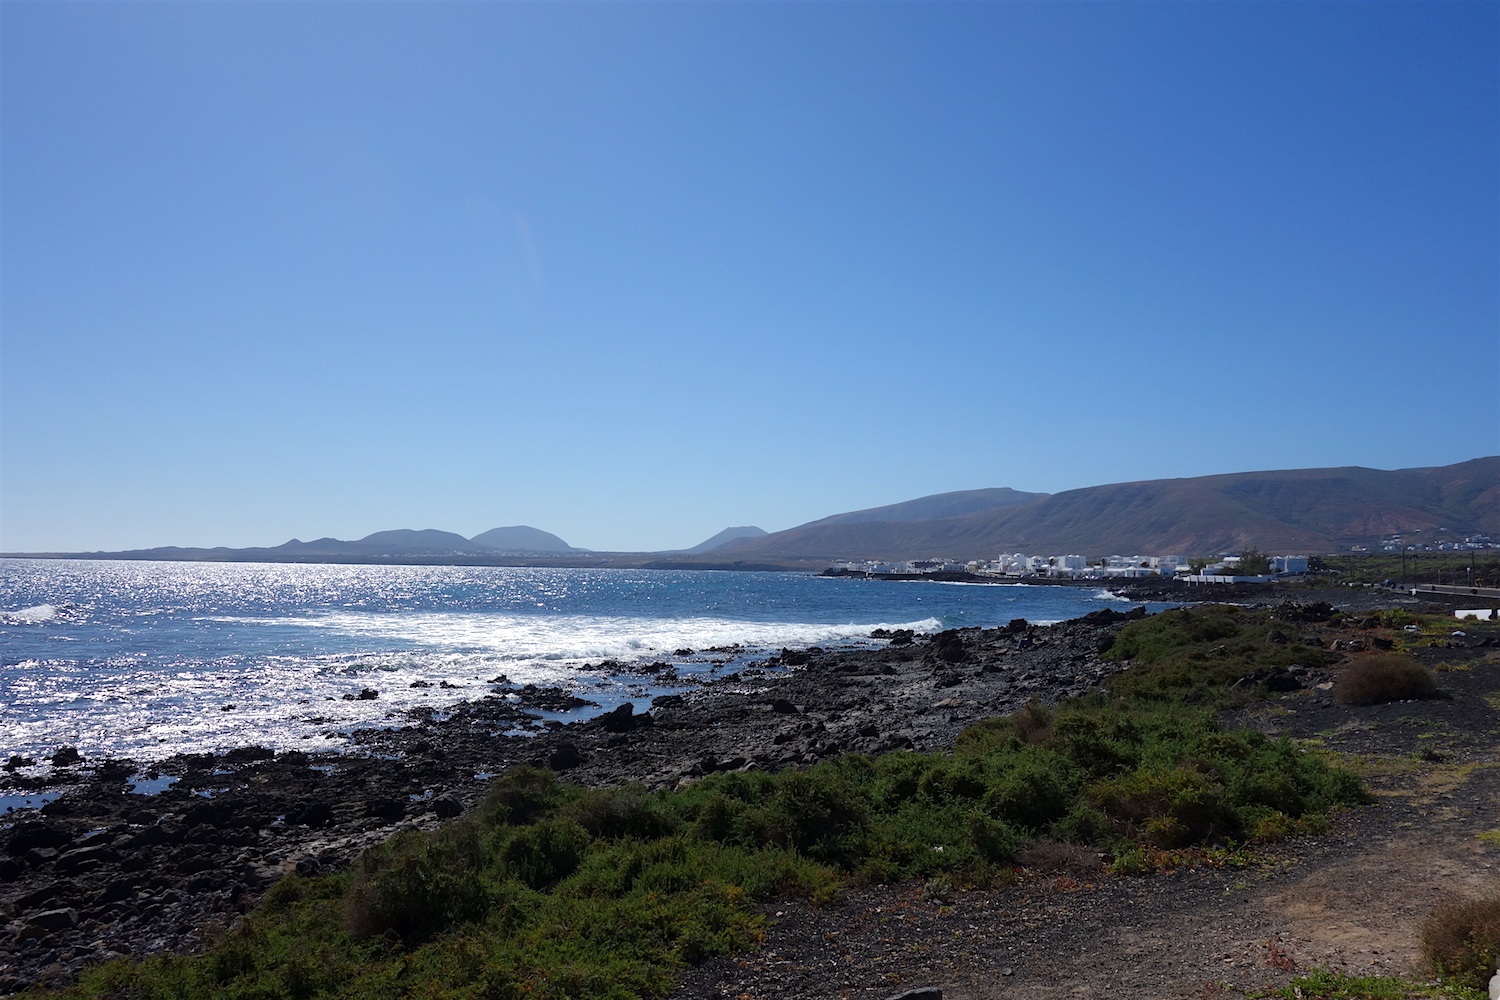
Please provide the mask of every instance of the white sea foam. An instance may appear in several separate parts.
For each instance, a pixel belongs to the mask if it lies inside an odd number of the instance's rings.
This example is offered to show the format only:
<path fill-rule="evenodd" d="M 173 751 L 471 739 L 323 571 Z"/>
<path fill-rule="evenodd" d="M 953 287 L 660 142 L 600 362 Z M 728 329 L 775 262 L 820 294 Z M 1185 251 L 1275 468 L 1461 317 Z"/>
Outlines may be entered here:
<path fill-rule="evenodd" d="M 698 648 L 734 646 L 772 648 L 864 639 L 876 628 L 928 631 L 942 627 L 940 620 L 932 617 L 900 623 L 852 623 L 760 622 L 703 616 L 672 618 L 565 615 L 538 616 L 497 613 L 407 613 L 401 614 L 333 612 L 300 618 L 223 618 L 215 620 L 256 628 L 296 627 L 326 630 L 348 637 L 394 641 L 410 645 L 486 654 L 507 661 L 574 661 L 598 658 L 632 660 L 683 647 Z"/>
<path fill-rule="evenodd" d="M 406 724 L 408 711 L 419 708 L 444 709 L 458 702 L 489 696 L 499 675 L 515 685 L 562 686 L 606 710 L 631 699 L 639 704 L 666 690 L 649 675 L 632 673 L 631 666 L 660 659 L 673 662 L 681 677 L 709 676 L 773 649 L 865 642 L 874 628 L 932 631 L 942 626 L 937 618 L 878 624 L 757 623 L 705 617 L 677 620 L 571 616 L 548 618 L 486 613 L 394 615 L 336 612 L 307 618 L 214 617 L 208 620 L 240 630 L 314 628 L 357 638 L 405 640 L 409 648 L 350 655 L 266 657 L 242 663 L 232 659 L 175 670 L 134 669 L 124 661 L 104 674 L 64 660 L 36 664 L 28 676 L 11 680 L 11 693 L 34 710 L 25 717 L 5 720 L 16 750 L 70 742 L 88 755 L 127 754 L 142 762 L 181 752 L 203 752 L 251 742 L 277 749 L 337 749 L 353 727 Z M 682 648 L 739 647 L 733 652 L 676 657 L 673 651 Z M 345 700 L 368 687 L 379 692 L 377 699 Z"/>
<path fill-rule="evenodd" d="M 51 604 L 42 604 L 12 612 L 0 612 L 0 619 L 16 622 L 37 623 L 48 621 L 58 616 L 59 608 Z"/>
<path fill-rule="evenodd" d="M 1114 597 L 1107 591 L 1016 584 L 928 587 L 785 574 L 451 567 L 342 566 L 0 560 L 0 606 L 19 610 L 0 613 L 0 752 L 43 758 L 60 744 L 74 744 L 88 757 L 129 756 L 145 763 L 179 752 L 198 752 L 254 743 L 278 749 L 338 747 L 354 727 L 405 725 L 413 708 L 430 708 L 441 716 L 458 701 L 488 696 L 502 673 L 514 684 L 560 685 L 608 709 L 628 700 L 641 704 L 673 683 L 637 667 L 660 660 L 672 664 L 683 685 L 726 674 L 784 647 L 861 645 L 876 628 L 933 632 L 944 628 L 1001 624 L 1017 617 L 1049 622 L 1083 613 Z M 374 699 L 357 699 L 364 687 L 380 692 Z"/>

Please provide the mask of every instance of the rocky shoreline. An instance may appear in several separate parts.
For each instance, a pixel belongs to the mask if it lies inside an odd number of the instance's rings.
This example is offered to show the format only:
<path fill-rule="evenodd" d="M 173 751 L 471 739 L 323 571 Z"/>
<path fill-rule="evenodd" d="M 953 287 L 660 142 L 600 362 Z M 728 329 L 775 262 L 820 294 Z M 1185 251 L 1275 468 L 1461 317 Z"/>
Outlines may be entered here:
<path fill-rule="evenodd" d="M 491 777 L 517 765 L 549 767 L 572 781 L 599 787 L 635 781 L 659 789 L 717 771 L 804 766 L 842 753 L 946 749 L 961 729 L 979 719 L 1014 711 L 1032 699 L 1049 702 L 1090 691 L 1119 666 L 1102 656 L 1123 624 L 1145 612 L 1102 611 L 1047 627 L 1016 621 L 1002 628 L 951 630 L 927 636 L 876 632 L 883 649 L 786 651 L 695 688 L 567 725 L 537 714 L 572 707 L 566 690 L 524 688 L 466 703 L 398 729 L 356 731 L 344 752 L 280 753 L 252 746 L 212 755 L 180 755 L 155 764 L 147 773 L 178 779 L 154 795 L 134 794 L 129 779 L 141 769 L 129 760 L 55 761 L 52 783 L 67 782 L 66 793 L 43 808 L 11 814 L 0 831 L 0 994 L 36 983 L 65 984 L 83 965 L 119 956 L 191 952 L 252 907 L 282 874 L 334 870 L 400 829 L 429 828 L 482 799 Z M 1403 603 L 1389 594 L 1333 593 L 1345 608 Z M 23 788 L 12 760 L 9 784 Z"/>

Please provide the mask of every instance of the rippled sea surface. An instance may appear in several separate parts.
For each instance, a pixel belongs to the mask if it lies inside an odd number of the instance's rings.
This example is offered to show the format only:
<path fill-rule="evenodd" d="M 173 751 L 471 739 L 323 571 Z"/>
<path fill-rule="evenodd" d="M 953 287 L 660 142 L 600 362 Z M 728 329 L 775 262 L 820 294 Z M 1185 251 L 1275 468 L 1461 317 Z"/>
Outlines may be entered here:
<path fill-rule="evenodd" d="M 400 724 L 411 707 L 441 707 L 489 693 L 500 674 L 515 684 L 562 685 L 605 708 L 669 688 L 630 667 L 661 660 L 673 665 L 684 680 L 725 672 L 771 649 L 866 642 L 876 627 L 920 630 L 1073 618 L 1103 607 L 1130 608 L 1107 591 L 1064 587 L 865 581 L 783 573 L 425 566 L 381 566 L 23 560 L 0 560 L 0 753 L 46 754 L 60 745 L 76 745 L 86 755 L 127 755 L 142 760 L 254 743 L 284 749 L 334 746 L 351 727 Z M 380 692 L 371 700 L 345 700 L 366 688 Z"/>

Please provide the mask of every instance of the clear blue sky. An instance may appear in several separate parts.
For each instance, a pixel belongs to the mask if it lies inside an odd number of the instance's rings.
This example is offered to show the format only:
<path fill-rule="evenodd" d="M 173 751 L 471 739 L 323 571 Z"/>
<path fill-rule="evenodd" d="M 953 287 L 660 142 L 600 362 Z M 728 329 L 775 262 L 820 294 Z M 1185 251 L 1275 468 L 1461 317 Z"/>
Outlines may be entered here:
<path fill-rule="evenodd" d="M 525 522 L 595 550 L 687 547 L 729 524 L 782 529 L 826 514 L 950 490 L 996 485 L 1051 492 L 1107 482 L 1301 466 L 1436 466 L 1500 451 L 1499 5 L 1491 2 L 719 3 L 8 3 L 1 4 L 1 550 L 85 550 L 160 545 L 253 545 L 410 526 L 463 532 Z"/>

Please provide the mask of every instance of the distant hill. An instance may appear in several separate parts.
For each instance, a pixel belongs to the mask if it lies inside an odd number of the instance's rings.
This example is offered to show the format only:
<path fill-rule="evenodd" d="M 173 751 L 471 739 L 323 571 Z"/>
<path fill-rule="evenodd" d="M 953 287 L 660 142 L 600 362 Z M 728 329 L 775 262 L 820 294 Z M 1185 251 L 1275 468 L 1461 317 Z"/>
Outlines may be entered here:
<path fill-rule="evenodd" d="M 408 528 L 376 532 L 355 541 L 346 541 L 325 537 L 308 543 L 295 539 L 267 551 L 282 551 L 292 554 L 417 555 L 474 554 L 488 551 L 458 534 L 434 529 L 414 530 Z"/>
<path fill-rule="evenodd" d="M 690 548 L 679 550 L 671 550 L 668 554 L 698 554 L 714 550 L 732 541 L 743 538 L 754 538 L 763 537 L 768 534 L 765 530 L 755 526 L 740 526 L 726 528 L 704 541 Z"/>
<path fill-rule="evenodd" d="M 724 556 L 840 559 L 921 557 L 992 558 L 1002 552 L 1106 554 L 1141 553 L 1207 555 L 1253 547 L 1268 551 L 1322 553 L 1396 533 L 1446 528 L 1455 533 L 1500 533 L 1500 457 L 1488 457 L 1444 467 L 1387 471 L 1356 467 L 1243 473 L 1089 487 L 953 517 L 903 521 L 849 520 L 840 515 L 759 538 L 734 541 L 718 550 Z"/>
<path fill-rule="evenodd" d="M 526 553 L 579 552 L 584 550 L 574 548 L 554 534 L 524 525 L 494 528 L 473 537 L 468 542 L 502 553 Z"/>
<path fill-rule="evenodd" d="M 933 495 L 880 507 L 833 515 L 801 526 L 797 529 L 821 525 L 875 522 L 919 521 L 950 518 L 977 512 L 1015 505 L 1043 498 L 1049 494 L 1024 492 L 1008 488 L 987 488 L 982 489 L 951 492 Z"/>
<path fill-rule="evenodd" d="M 305 542 L 295 538 L 277 546 L 240 548 L 219 547 L 210 549 L 170 546 L 116 553 L 79 553 L 95 557 L 110 556 L 151 559 L 200 559 L 242 561 L 256 560 L 313 562 L 349 559 L 356 561 L 383 561 L 411 559 L 434 563 L 453 558 L 463 559 L 517 555 L 579 554 L 587 551 L 573 548 L 553 534 L 525 526 L 492 529 L 470 540 L 459 534 L 433 529 L 399 529 L 376 532 L 357 540 L 347 540 L 325 537 Z"/>
<path fill-rule="evenodd" d="M 307 562 L 451 562 L 496 565 L 676 565 L 660 557 L 713 555 L 690 563 L 731 568 L 780 567 L 804 561 L 873 558 L 992 558 L 1003 552 L 1206 556 L 1252 548 L 1283 553 L 1328 553 L 1397 533 L 1449 531 L 1455 536 L 1477 533 L 1500 535 L 1500 455 L 1446 466 L 1388 471 L 1354 467 L 1254 472 L 1104 485 L 1046 495 L 1001 488 L 953 492 L 831 516 L 770 535 L 752 526 L 729 528 L 692 548 L 675 553 L 637 553 L 632 562 L 571 547 L 557 536 L 525 525 L 497 528 L 471 538 L 433 529 L 381 531 L 351 542 L 328 537 L 265 548 L 159 548 L 110 553 L 30 553 L 51 557 Z"/>

